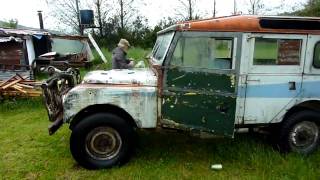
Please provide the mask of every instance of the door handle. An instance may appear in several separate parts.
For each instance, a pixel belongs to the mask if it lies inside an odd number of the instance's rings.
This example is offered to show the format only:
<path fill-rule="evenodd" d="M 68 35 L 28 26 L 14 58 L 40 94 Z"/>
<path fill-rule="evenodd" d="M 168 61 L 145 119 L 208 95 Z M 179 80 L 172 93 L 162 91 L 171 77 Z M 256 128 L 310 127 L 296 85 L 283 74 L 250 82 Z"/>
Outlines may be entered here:
<path fill-rule="evenodd" d="M 228 112 L 229 109 L 230 108 L 224 105 L 218 105 L 217 107 L 216 105 L 216 110 L 217 110 L 222 113 L 225 114 Z"/>
<path fill-rule="evenodd" d="M 289 82 L 289 90 L 296 90 L 296 82 Z"/>
<path fill-rule="evenodd" d="M 248 79 L 247 82 L 260 82 L 262 80 L 258 79 L 250 79 L 252 80 Z"/>

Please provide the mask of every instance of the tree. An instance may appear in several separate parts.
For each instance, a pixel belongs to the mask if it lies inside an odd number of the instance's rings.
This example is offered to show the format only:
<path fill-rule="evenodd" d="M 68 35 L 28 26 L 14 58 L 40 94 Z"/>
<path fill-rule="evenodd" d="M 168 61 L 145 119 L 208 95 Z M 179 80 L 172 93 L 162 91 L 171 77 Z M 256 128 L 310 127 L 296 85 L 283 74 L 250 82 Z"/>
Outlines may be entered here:
<path fill-rule="evenodd" d="M 217 13 L 216 6 L 216 0 L 213 0 L 213 17 L 215 18 Z"/>
<path fill-rule="evenodd" d="M 114 47 L 114 45 L 119 41 L 120 37 L 118 32 L 119 26 L 119 17 L 117 16 L 114 16 L 110 17 L 103 22 L 103 37 L 97 37 L 96 39 L 101 46 L 106 47 L 109 49 L 115 48 Z"/>
<path fill-rule="evenodd" d="M 105 23 L 106 19 L 107 21 L 108 10 L 106 0 L 95 0 L 94 2 L 94 6 L 96 11 L 96 15 L 95 16 L 97 20 L 98 23 L 100 36 L 102 37 L 104 36 L 103 31 L 103 30 Z"/>
<path fill-rule="evenodd" d="M 51 6 L 52 12 L 51 11 L 53 17 L 54 16 L 58 21 L 66 26 L 71 27 L 71 29 L 76 31 L 79 33 L 81 33 L 80 22 L 79 12 L 77 9 L 77 7 L 76 0 L 51 0 L 47 3 Z"/>
<path fill-rule="evenodd" d="M 130 18 L 133 16 L 136 11 L 136 10 L 133 6 L 133 4 L 135 0 L 117 0 L 119 8 L 120 25 L 121 31 L 123 31 L 125 30 Z"/>
<path fill-rule="evenodd" d="M 317 0 L 308 0 L 307 3 L 308 6 L 313 6 L 317 4 Z"/>
<path fill-rule="evenodd" d="M 250 5 L 248 12 L 249 10 L 249 14 L 255 15 L 259 13 L 264 7 L 264 5 L 263 0 L 249 0 L 249 7 Z"/>
<path fill-rule="evenodd" d="M 233 15 L 236 15 L 237 13 L 237 5 L 236 0 L 233 1 L 234 12 L 233 10 Z"/>
<path fill-rule="evenodd" d="M 10 19 L 9 21 L 5 22 L 2 23 L 2 26 L 8 28 L 17 29 L 18 25 L 18 20 L 16 19 Z"/>
<path fill-rule="evenodd" d="M 181 5 L 181 8 L 179 7 L 176 9 L 177 15 L 183 19 L 184 20 L 190 20 L 199 19 L 199 15 L 196 14 L 195 6 L 197 1 L 198 0 L 178 0 Z"/>
<path fill-rule="evenodd" d="M 295 11 L 291 13 L 284 13 L 288 15 L 305 16 L 311 16 L 320 17 L 320 0 L 307 0 L 309 1 L 305 4 L 304 4 L 302 9 Z"/>
<path fill-rule="evenodd" d="M 132 26 L 130 30 L 130 38 L 129 38 L 132 43 L 136 45 L 142 46 L 144 47 L 143 43 L 145 40 L 146 34 L 149 33 L 149 28 L 147 27 L 148 21 L 145 17 L 141 16 L 137 16 L 133 22 L 132 21 Z"/>

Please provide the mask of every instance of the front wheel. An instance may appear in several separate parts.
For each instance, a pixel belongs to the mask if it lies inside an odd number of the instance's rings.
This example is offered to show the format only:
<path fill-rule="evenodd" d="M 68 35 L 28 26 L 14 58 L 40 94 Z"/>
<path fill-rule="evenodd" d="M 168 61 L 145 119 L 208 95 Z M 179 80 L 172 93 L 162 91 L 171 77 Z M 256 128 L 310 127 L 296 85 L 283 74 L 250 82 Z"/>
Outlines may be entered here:
<path fill-rule="evenodd" d="M 107 113 L 98 113 L 93 115 L 86 117 L 75 126 L 72 132 L 70 139 L 70 146 L 71 152 L 76 161 L 82 166 L 88 169 L 95 169 L 108 168 L 126 163 L 130 157 L 132 151 L 134 147 L 134 131 L 132 127 L 123 119 L 115 115 Z"/>
<path fill-rule="evenodd" d="M 281 151 L 286 152 L 291 152 L 289 151 L 296 152 L 302 154 L 309 154 L 315 151 L 319 145 L 320 141 L 320 130 L 319 126 L 320 114 L 316 112 L 310 111 L 302 111 L 292 115 L 287 119 L 283 122 L 280 133 L 279 146 Z"/>

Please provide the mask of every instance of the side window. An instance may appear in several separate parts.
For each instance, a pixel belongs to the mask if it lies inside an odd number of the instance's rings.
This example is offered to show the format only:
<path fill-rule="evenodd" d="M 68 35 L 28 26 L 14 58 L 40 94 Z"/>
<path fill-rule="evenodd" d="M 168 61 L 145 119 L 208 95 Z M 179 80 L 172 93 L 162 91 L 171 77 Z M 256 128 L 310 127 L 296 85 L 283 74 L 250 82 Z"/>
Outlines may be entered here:
<path fill-rule="evenodd" d="M 315 68 L 320 68 L 320 42 L 318 42 L 315 47 L 314 54 L 313 64 Z"/>
<path fill-rule="evenodd" d="M 275 39 L 257 38 L 255 39 L 255 43 L 254 56 L 253 65 L 300 65 L 300 61 L 302 44 L 302 40 Z"/>
<path fill-rule="evenodd" d="M 183 37 L 179 39 L 177 44 L 171 60 L 171 64 L 169 64 L 173 66 L 188 67 L 194 67 L 212 69 L 232 69 L 232 57 L 233 39 L 222 39 L 206 37 Z"/>

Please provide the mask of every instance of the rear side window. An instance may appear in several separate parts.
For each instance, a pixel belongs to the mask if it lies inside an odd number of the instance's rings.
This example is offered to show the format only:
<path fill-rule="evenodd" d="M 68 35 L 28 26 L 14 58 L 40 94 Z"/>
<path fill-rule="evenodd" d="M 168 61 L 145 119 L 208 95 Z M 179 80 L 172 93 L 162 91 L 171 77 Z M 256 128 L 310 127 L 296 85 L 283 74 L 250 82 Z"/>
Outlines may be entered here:
<path fill-rule="evenodd" d="M 233 39 L 222 39 L 206 37 L 183 37 L 179 39 L 176 47 L 171 61 L 171 65 L 175 66 L 186 67 L 194 67 L 210 69 L 232 69 L 232 59 Z"/>
<path fill-rule="evenodd" d="M 255 39 L 254 60 L 253 64 L 256 65 L 300 65 L 301 50 L 302 44 L 302 40 L 275 39 L 257 38 Z"/>
<path fill-rule="evenodd" d="M 314 67 L 319 68 L 320 68 L 320 42 L 318 42 L 315 47 L 314 56 L 314 58 L 313 63 Z"/>

